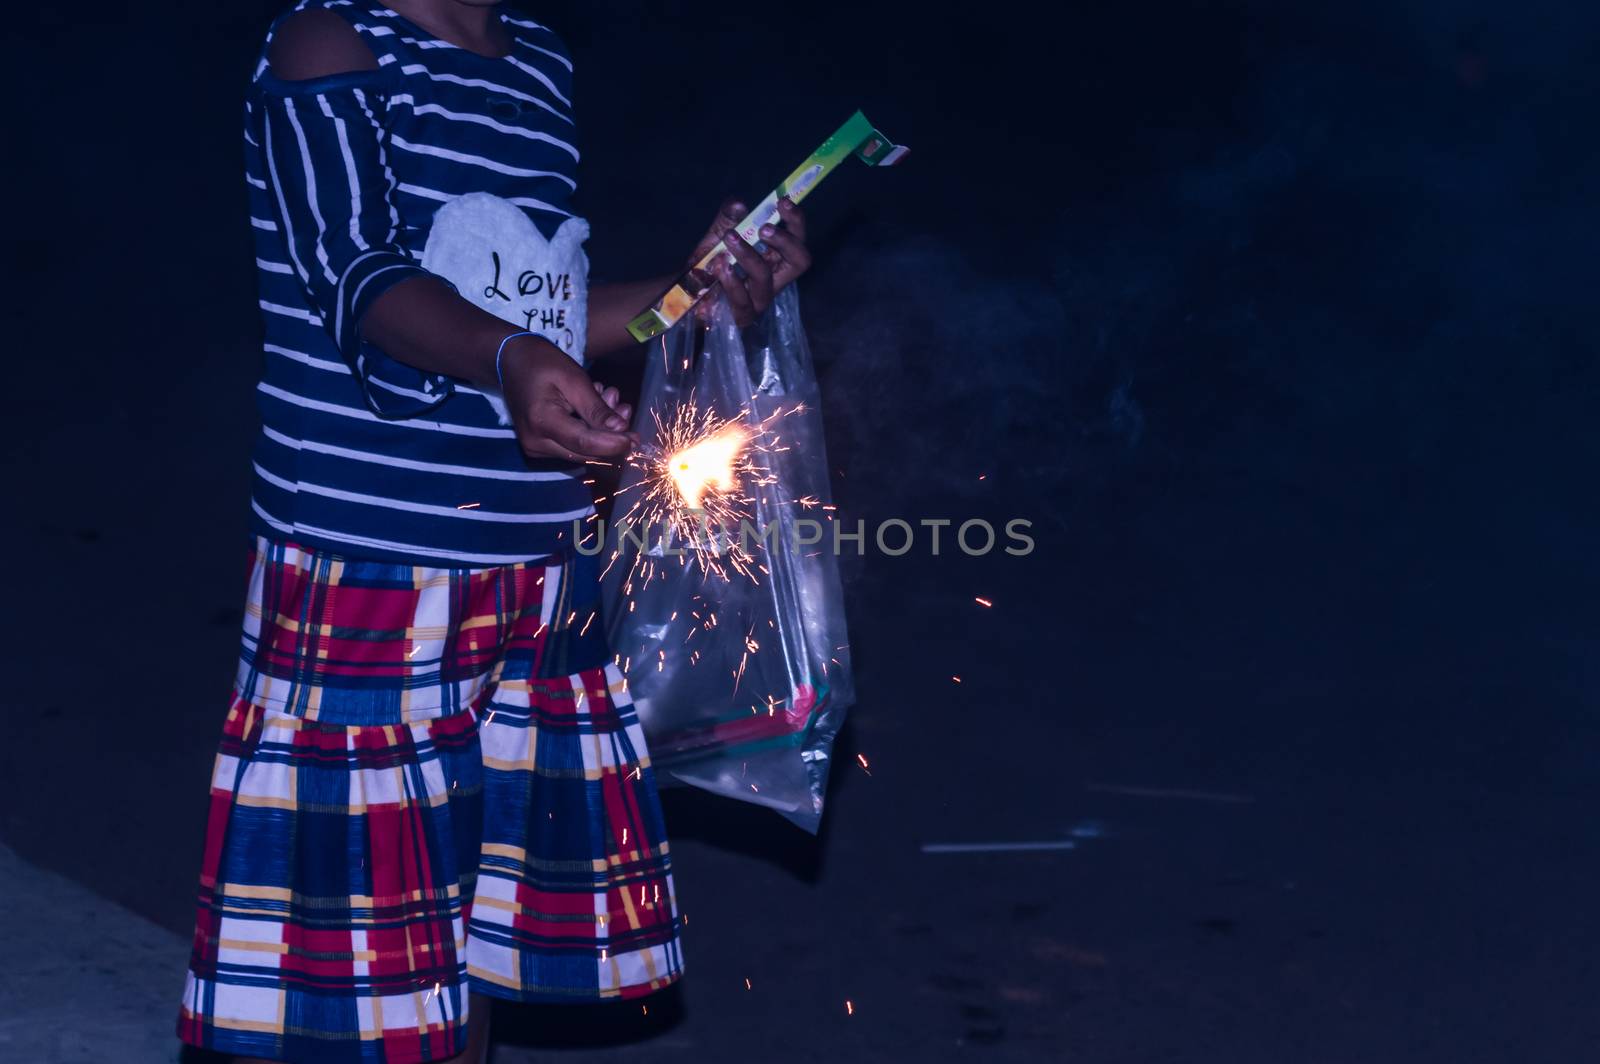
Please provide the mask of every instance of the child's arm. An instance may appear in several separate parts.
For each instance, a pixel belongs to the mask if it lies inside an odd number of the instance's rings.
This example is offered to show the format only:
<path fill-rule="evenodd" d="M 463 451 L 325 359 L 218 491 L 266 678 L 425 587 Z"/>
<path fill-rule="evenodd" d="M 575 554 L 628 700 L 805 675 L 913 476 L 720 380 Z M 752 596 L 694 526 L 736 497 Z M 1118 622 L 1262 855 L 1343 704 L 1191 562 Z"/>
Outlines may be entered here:
<path fill-rule="evenodd" d="M 506 403 L 523 450 L 532 457 L 580 460 L 625 453 L 633 443 L 610 400 L 563 352 L 540 338 L 523 336 L 506 344 L 499 368 L 496 363 L 502 340 L 517 329 L 460 297 L 440 279 L 424 271 L 396 241 L 396 219 L 374 102 L 385 86 L 372 54 L 347 22 L 329 12 L 310 10 L 293 15 L 279 27 L 268 53 L 270 79 L 264 79 L 262 133 L 288 258 L 361 385 L 368 404 L 383 417 L 407 417 L 427 411 L 451 393 L 454 379 L 496 388 L 502 371 Z"/>
<path fill-rule="evenodd" d="M 580 461 L 624 455 L 636 441 L 626 430 L 628 410 L 617 406 L 615 389 L 602 393 L 586 373 L 561 350 L 539 336 L 522 336 L 507 343 L 502 361 L 504 399 L 524 452 L 530 457 Z M 502 338 L 518 329 L 462 298 L 434 276 L 423 274 L 397 283 L 372 303 L 362 320 L 362 333 L 398 361 L 491 388 L 498 388 L 495 361 Z"/>
<path fill-rule="evenodd" d="M 768 250 L 759 252 L 741 239 L 733 229 L 748 211 L 742 203 L 727 200 L 686 262 L 692 267 L 720 240 L 726 241 L 733 256 L 716 262 L 712 270 L 726 293 L 737 322 L 746 326 L 766 311 L 776 293 L 807 270 L 812 260 L 805 244 L 805 218 L 799 207 L 786 198 L 779 200 L 781 227 L 764 227 L 760 234 Z M 626 329 L 627 323 L 658 298 L 677 277 L 678 272 L 642 281 L 594 286 L 589 293 L 587 356 L 592 359 L 637 345 Z M 742 279 L 731 270 L 731 261 L 736 261 L 744 272 Z M 697 310 L 711 305 L 702 301 Z"/>

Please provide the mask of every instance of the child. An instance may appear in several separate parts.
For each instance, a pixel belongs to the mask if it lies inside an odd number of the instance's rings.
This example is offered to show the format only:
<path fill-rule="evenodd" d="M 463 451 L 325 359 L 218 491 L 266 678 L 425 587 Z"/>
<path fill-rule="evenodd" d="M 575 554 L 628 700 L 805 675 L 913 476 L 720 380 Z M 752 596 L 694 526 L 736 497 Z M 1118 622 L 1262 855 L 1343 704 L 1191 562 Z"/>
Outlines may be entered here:
<path fill-rule="evenodd" d="M 628 408 L 586 376 L 581 359 L 630 345 L 624 323 L 670 282 L 670 276 L 586 291 L 585 224 L 570 213 L 576 162 L 569 56 L 552 32 L 483 0 L 304 0 L 270 32 L 247 103 L 247 174 L 266 339 L 252 505 L 256 532 L 238 678 L 215 768 L 192 959 L 178 1029 L 184 1042 L 252 1059 L 367 1062 L 482 1061 L 487 1046 L 487 997 L 575 1002 L 649 994 L 682 974 L 668 847 L 648 756 L 624 683 L 603 642 L 595 571 L 570 548 L 572 522 L 593 512 L 581 463 L 619 458 L 631 447 Z M 735 315 L 748 322 L 808 265 L 801 213 L 789 202 L 759 253 L 731 233 L 743 207 L 729 203 L 692 257 L 727 236 L 734 260 L 715 267 Z"/>

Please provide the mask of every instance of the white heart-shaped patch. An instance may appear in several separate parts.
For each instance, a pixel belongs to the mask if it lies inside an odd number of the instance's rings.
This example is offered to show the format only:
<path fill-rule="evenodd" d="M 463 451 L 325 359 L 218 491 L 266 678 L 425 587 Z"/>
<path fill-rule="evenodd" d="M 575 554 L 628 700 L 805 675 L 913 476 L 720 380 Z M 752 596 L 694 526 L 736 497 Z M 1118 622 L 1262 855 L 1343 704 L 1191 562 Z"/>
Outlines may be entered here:
<path fill-rule="evenodd" d="M 451 282 L 462 297 L 522 330 L 533 332 L 550 341 L 582 365 L 586 339 L 588 259 L 581 247 L 591 232 L 586 221 L 575 217 L 565 220 L 548 241 L 520 207 L 490 193 L 469 193 L 446 204 L 436 212 L 421 260 L 423 268 Z M 498 395 L 485 394 L 503 424 L 511 423 L 503 402 Z"/>

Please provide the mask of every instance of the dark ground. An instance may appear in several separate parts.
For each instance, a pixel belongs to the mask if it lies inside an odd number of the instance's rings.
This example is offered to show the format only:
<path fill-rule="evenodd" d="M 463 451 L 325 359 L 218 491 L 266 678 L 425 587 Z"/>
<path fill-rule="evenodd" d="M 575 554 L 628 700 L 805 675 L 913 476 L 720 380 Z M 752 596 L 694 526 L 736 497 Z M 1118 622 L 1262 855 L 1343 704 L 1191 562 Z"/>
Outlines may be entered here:
<path fill-rule="evenodd" d="M 1595 406 L 1600 390 L 1593 307 L 1600 19 L 1589 5 L 1407 2 L 1387 5 L 1089 4 L 1044 27 L 1004 8 L 947 15 L 917 5 L 855 4 L 850 16 L 704 13 L 702 5 L 562 5 L 542 14 L 569 35 L 582 78 L 587 206 L 597 278 L 663 268 L 693 240 L 725 190 L 757 195 L 857 105 L 916 152 L 900 171 L 840 173 L 811 202 L 820 265 L 803 285 L 846 517 L 1031 517 L 1040 548 L 1031 558 L 871 557 L 848 568 L 859 690 L 819 841 L 758 810 L 679 792 L 668 798 L 691 975 L 649 1015 L 527 1016 L 511 1035 L 532 1045 L 656 1038 L 623 1055 L 707 1060 L 1558 1061 L 1600 1053 L 1595 912 L 1597 761 Z M 255 324 L 238 140 L 240 85 L 271 4 L 187 2 L 144 7 L 46 7 L 8 15 L 12 290 L 6 382 L 9 575 L 0 842 L 175 931 L 187 932 L 208 774 L 235 649 L 243 563 Z M 1073 838 L 1070 853 L 924 855 L 920 843 Z"/>

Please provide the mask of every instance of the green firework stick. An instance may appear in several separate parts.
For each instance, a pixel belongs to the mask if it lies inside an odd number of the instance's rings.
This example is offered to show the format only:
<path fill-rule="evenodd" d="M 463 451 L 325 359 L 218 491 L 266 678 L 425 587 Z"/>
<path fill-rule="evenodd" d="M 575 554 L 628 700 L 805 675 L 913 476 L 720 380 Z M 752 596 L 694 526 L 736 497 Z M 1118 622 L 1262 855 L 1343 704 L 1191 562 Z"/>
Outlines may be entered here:
<path fill-rule="evenodd" d="M 896 145 L 873 127 L 861 111 L 857 111 L 763 200 L 734 228 L 741 238 L 751 245 L 759 245 L 759 229 L 779 220 L 778 200 L 786 196 L 797 204 L 841 162 L 852 154 L 871 167 L 896 165 L 909 151 L 906 147 Z M 652 305 L 628 323 L 628 331 L 640 343 L 664 333 L 687 313 L 715 283 L 708 267 L 720 256 L 727 253 L 726 242 L 718 242 Z"/>

